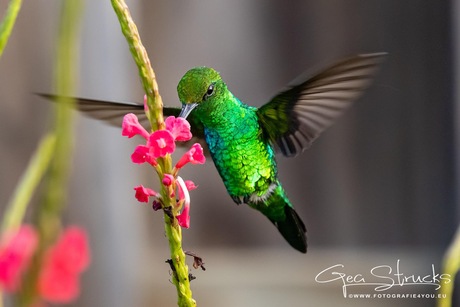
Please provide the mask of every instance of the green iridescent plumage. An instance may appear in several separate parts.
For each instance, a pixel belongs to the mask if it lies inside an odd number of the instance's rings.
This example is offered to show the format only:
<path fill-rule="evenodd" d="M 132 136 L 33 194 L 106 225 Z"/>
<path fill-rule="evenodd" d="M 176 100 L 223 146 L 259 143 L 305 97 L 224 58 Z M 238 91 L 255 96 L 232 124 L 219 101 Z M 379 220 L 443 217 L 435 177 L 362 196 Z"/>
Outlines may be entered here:
<path fill-rule="evenodd" d="M 306 252 L 307 247 L 305 234 L 306 228 L 287 197 L 277 178 L 277 168 L 275 158 L 274 146 L 278 147 L 286 156 L 293 156 L 310 145 L 354 99 L 364 89 L 383 54 L 360 55 L 341 62 L 310 78 L 306 79 L 275 96 L 270 102 L 258 109 L 244 104 L 230 92 L 218 73 L 211 68 L 197 67 L 189 70 L 178 83 L 178 96 L 183 105 L 181 116 L 190 117 L 202 124 L 205 138 L 215 164 L 229 194 L 236 203 L 245 203 L 264 214 L 278 229 L 283 236 L 293 247 L 302 252 Z"/>
<path fill-rule="evenodd" d="M 164 115 L 185 116 L 191 124 L 194 141 L 199 138 L 204 146 L 208 147 L 217 169 L 229 194 L 237 204 L 245 203 L 264 214 L 278 229 L 285 239 L 296 249 L 305 253 L 307 248 L 305 233 L 305 226 L 290 202 L 278 179 L 275 152 L 279 151 L 286 156 L 291 157 L 308 148 L 317 137 L 360 95 L 370 82 L 372 76 L 385 54 L 375 53 L 355 56 L 339 62 L 310 77 L 301 77 L 285 90 L 275 96 L 266 104 L 259 108 L 251 107 L 243 103 L 230 92 L 218 73 L 213 69 L 205 67 L 194 68 L 187 72 L 180 81 L 177 88 L 182 109 L 164 107 Z M 141 104 L 107 102 L 87 99 L 78 99 L 78 106 L 81 111 L 92 117 L 120 126 L 122 116 L 129 112 L 135 113 L 141 122 L 147 121 Z M 47 98 L 56 98 L 50 95 L 41 95 Z"/>

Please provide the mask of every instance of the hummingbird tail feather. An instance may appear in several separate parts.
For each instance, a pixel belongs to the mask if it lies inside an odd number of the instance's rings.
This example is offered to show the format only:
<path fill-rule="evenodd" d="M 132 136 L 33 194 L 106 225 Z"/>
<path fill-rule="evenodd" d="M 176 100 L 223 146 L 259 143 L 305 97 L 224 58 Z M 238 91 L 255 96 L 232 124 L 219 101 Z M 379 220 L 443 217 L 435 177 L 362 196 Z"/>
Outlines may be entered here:
<path fill-rule="evenodd" d="M 281 186 L 278 181 L 276 187 L 267 198 L 265 195 L 265 200 L 257 202 L 250 202 L 247 204 L 265 215 L 277 228 L 286 241 L 295 249 L 303 253 L 307 253 L 306 227 L 288 199 L 282 186 Z"/>
<path fill-rule="evenodd" d="M 306 228 L 303 222 L 295 210 L 287 204 L 284 208 L 286 217 L 284 221 L 272 221 L 279 231 L 289 244 L 297 250 L 303 253 L 307 252 Z"/>

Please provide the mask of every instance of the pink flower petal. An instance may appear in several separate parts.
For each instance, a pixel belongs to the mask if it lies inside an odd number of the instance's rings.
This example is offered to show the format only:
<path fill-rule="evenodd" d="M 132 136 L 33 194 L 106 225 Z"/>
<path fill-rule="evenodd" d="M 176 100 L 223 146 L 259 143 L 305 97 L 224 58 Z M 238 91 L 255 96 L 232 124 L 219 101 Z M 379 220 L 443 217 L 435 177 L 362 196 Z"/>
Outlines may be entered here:
<path fill-rule="evenodd" d="M 133 163 L 140 164 L 147 162 L 153 166 L 155 166 L 158 164 L 156 160 L 153 156 L 151 152 L 151 148 L 147 146 L 143 145 L 138 145 L 135 149 L 131 156 L 131 160 Z"/>
<path fill-rule="evenodd" d="M 193 181 L 189 180 L 185 180 L 185 184 L 189 192 L 190 191 L 195 190 L 198 186 L 195 185 Z"/>
<path fill-rule="evenodd" d="M 185 153 L 177 163 L 175 167 L 178 169 L 182 168 L 182 167 L 188 163 L 197 164 L 201 164 L 205 163 L 205 157 L 203 153 L 203 149 L 199 143 L 195 143 L 190 150 Z"/>
<path fill-rule="evenodd" d="M 145 129 L 145 128 L 141 126 L 136 115 L 132 113 L 129 113 L 124 116 L 122 124 L 122 136 L 126 136 L 129 138 L 131 138 L 136 135 L 140 135 L 144 137 L 147 141 L 149 134 Z"/>
<path fill-rule="evenodd" d="M 58 266 L 48 265 L 42 269 L 38 282 L 38 291 L 40 295 L 44 300 L 55 303 L 69 303 L 77 298 L 80 292 L 79 281 L 79 275 L 65 270 Z"/>
<path fill-rule="evenodd" d="M 178 215 L 176 217 L 177 220 L 179 225 L 184 228 L 189 228 L 190 226 L 190 218 L 189 214 L 190 208 L 190 197 L 185 183 L 182 178 L 178 175 L 177 180 L 179 189 L 180 199 L 184 201 L 184 204 L 182 212 Z"/>
<path fill-rule="evenodd" d="M 169 131 L 165 130 L 158 130 L 151 134 L 148 140 L 147 145 L 150 149 L 150 153 L 154 158 L 163 157 L 174 152 L 175 148 L 174 137 Z"/>
<path fill-rule="evenodd" d="M 59 262 L 60 267 L 65 267 L 67 271 L 80 272 L 86 269 L 90 262 L 90 253 L 87 235 L 84 229 L 76 226 L 70 226 L 65 230 L 56 244 L 53 251 L 54 261 Z"/>
<path fill-rule="evenodd" d="M 171 133 L 176 141 L 187 141 L 191 139 L 192 135 L 190 131 L 190 125 L 186 119 L 181 117 L 180 117 L 168 116 L 165 121 L 166 129 L 171 132 Z"/>
<path fill-rule="evenodd" d="M 137 186 L 133 189 L 136 191 L 135 196 L 138 201 L 147 203 L 149 201 L 149 197 L 158 195 L 154 190 L 147 188 L 146 188 L 141 185 Z"/>
<path fill-rule="evenodd" d="M 135 149 L 131 156 L 131 159 L 133 163 L 141 164 L 146 162 L 146 156 L 148 155 L 149 151 L 149 147 L 148 147 L 144 145 L 138 145 Z"/>
<path fill-rule="evenodd" d="M 34 228 L 28 225 L 24 225 L 15 231 L 10 231 L 5 233 L 1 240 L 0 255 L 0 284 L 2 288 L 9 292 L 13 292 L 17 290 L 19 286 L 21 276 L 28 265 L 33 254 L 37 246 L 38 240 L 38 236 Z"/>
<path fill-rule="evenodd" d="M 169 174 L 164 174 L 163 180 L 162 181 L 163 185 L 168 186 L 170 186 L 174 181 L 175 180 L 173 175 Z"/>

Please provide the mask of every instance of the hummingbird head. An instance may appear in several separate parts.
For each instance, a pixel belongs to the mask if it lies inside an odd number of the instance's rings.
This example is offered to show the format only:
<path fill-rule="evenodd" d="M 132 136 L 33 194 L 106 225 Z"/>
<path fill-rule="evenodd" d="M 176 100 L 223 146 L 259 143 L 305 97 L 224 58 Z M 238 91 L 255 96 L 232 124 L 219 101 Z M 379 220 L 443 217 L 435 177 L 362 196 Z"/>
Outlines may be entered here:
<path fill-rule="evenodd" d="M 224 90 L 225 85 L 222 80 L 218 72 L 211 68 L 205 67 L 195 67 L 186 72 L 180 81 L 177 87 L 178 95 L 182 105 L 182 109 L 179 116 L 185 118 L 187 117 L 194 108 L 205 102 L 210 101 L 217 96 L 220 91 Z"/>

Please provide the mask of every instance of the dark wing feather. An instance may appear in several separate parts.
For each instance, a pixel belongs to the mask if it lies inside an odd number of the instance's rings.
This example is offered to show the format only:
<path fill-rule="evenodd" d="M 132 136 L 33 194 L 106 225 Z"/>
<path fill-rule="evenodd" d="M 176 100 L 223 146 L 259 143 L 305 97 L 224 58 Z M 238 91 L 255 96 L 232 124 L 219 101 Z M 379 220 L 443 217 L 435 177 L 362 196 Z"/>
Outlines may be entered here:
<path fill-rule="evenodd" d="M 386 54 L 382 53 L 367 54 L 359 55 L 344 60 L 303 81 L 298 83 L 277 95 L 258 110 L 259 121 L 267 138 L 286 156 L 294 156 L 308 148 L 317 137 L 348 107 L 352 104 L 370 83 L 373 75 Z"/>
<path fill-rule="evenodd" d="M 85 115 L 91 118 L 104 121 L 106 123 L 116 127 L 121 127 L 124 115 L 131 113 L 136 114 L 140 122 L 144 127 L 148 127 L 149 123 L 144 111 L 144 107 L 142 104 L 132 103 L 112 102 L 92 99 L 80 98 L 75 98 L 77 109 Z M 192 112 L 187 119 L 191 125 L 191 131 L 193 135 L 193 140 L 182 144 L 186 145 L 192 141 L 199 141 L 204 146 L 206 146 L 204 140 L 204 129 L 202 124 L 194 117 Z M 163 107 L 164 116 L 178 116 L 181 110 L 180 108 Z M 53 101 L 57 100 L 59 96 L 48 94 L 37 94 L 40 96 Z"/>

